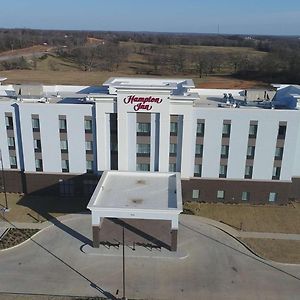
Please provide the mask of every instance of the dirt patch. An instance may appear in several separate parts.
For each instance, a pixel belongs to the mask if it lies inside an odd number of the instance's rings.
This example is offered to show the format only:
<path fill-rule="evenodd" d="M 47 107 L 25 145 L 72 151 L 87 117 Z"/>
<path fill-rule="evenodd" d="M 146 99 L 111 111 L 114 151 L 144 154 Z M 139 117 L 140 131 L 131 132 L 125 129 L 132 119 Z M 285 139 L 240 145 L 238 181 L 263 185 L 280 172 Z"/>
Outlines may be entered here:
<path fill-rule="evenodd" d="M 285 206 L 261 205 L 234 204 L 212 203 L 206 203 L 188 202 L 184 204 L 184 209 L 190 213 L 200 216 L 205 217 L 219 221 L 229 225 L 239 230 L 258 232 L 283 233 L 291 233 L 300 234 L 300 203 L 294 202 Z"/>
<path fill-rule="evenodd" d="M 34 46 L 26 48 L 19 49 L 2 52 L 0 53 L 0 57 L 3 56 L 17 56 L 22 55 L 33 54 L 36 52 L 46 52 L 50 51 L 53 47 L 46 46 L 42 45 L 34 45 Z"/>
<path fill-rule="evenodd" d="M 242 241 L 248 246 L 256 253 L 260 256 L 266 259 L 275 261 L 283 263 L 293 263 L 300 264 L 300 241 L 279 240 L 269 239 L 263 239 L 243 238 Z"/>

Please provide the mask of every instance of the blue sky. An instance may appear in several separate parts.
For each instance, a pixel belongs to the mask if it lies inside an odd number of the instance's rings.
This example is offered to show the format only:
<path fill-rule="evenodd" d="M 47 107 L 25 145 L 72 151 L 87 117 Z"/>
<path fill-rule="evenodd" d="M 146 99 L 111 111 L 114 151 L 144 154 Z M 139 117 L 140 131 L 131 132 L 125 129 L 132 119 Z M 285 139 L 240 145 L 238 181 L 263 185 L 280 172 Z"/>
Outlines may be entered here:
<path fill-rule="evenodd" d="M 183 32 L 216 33 L 219 25 L 221 33 L 264 34 L 289 35 L 300 35 L 300 0 L 209 0 L 205 1 L 201 0 L 150 0 L 146 1 L 140 0 L 72 0 L 0 0 L 0 27 L 11 28 L 71 29 L 86 30 L 113 30 L 136 31 Z"/>

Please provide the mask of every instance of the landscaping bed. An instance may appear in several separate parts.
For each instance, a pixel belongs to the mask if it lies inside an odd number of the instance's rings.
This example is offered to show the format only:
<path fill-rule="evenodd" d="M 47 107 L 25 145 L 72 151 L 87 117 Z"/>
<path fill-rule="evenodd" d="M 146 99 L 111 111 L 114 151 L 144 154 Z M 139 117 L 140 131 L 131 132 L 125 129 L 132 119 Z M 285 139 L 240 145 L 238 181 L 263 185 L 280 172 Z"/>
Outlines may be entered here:
<path fill-rule="evenodd" d="M 0 243 L 0 249 L 6 249 L 17 245 L 25 241 L 39 231 L 40 230 L 34 229 L 24 229 L 10 228 L 8 231 L 1 240 Z"/>

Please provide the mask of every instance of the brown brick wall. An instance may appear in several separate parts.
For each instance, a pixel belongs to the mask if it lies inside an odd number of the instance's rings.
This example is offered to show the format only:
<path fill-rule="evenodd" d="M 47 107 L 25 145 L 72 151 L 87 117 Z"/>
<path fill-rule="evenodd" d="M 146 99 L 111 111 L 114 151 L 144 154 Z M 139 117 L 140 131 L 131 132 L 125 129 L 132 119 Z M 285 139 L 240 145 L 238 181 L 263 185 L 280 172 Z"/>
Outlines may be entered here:
<path fill-rule="evenodd" d="M 183 201 L 219 202 L 228 203 L 245 203 L 260 204 L 269 203 L 269 193 L 274 192 L 278 193 L 278 200 L 274 203 L 279 204 L 283 204 L 288 202 L 290 198 L 290 191 L 292 187 L 292 182 L 265 181 L 243 180 L 230 180 L 226 179 L 222 180 L 214 180 L 198 178 L 188 180 L 182 180 L 182 193 Z M 217 190 L 225 190 L 225 196 L 224 200 L 217 199 Z M 242 201 L 242 192 L 250 192 L 250 201 Z M 200 191 L 199 199 L 192 199 L 192 193 L 193 189 Z"/>

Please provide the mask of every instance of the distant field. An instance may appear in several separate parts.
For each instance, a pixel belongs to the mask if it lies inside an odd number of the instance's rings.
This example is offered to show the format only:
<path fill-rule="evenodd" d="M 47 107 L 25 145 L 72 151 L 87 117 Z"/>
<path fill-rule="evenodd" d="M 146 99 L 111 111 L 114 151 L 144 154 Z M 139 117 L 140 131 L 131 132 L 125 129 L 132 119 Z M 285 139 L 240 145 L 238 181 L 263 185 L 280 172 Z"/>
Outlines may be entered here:
<path fill-rule="evenodd" d="M 99 85 L 106 81 L 109 77 L 124 76 L 154 77 L 156 76 L 137 75 L 133 73 L 128 73 L 119 71 L 113 72 L 102 71 L 84 72 L 76 69 L 74 70 L 57 71 L 43 70 L 20 70 L 0 71 L 1 76 L 9 78 L 5 83 L 30 83 L 53 84 L 78 85 Z M 211 76 L 200 78 L 193 76 L 185 75 L 181 76 L 167 75 L 163 77 L 173 78 L 171 77 L 180 78 L 190 78 L 194 80 L 196 87 L 209 88 L 238 88 L 242 89 L 257 88 L 266 86 L 268 85 L 258 81 L 242 80 L 236 79 L 229 76 Z"/>
<path fill-rule="evenodd" d="M 124 61 L 120 63 L 118 69 L 111 71 L 99 71 L 85 72 L 81 70 L 79 66 L 72 61 L 58 57 L 54 54 L 48 53 L 46 58 L 38 59 L 35 67 L 30 70 L 20 70 L 0 71 L 1 75 L 8 78 L 7 83 L 34 83 L 53 84 L 88 85 L 97 85 L 102 83 L 110 77 L 119 76 L 131 76 L 148 77 L 148 74 L 155 74 L 155 77 L 188 78 L 192 78 L 197 87 L 212 88 L 239 88 L 243 89 L 250 88 L 256 88 L 266 86 L 263 82 L 257 81 L 235 79 L 230 76 L 233 66 L 223 63 L 217 73 L 199 78 L 192 64 L 193 58 L 202 53 L 211 53 L 231 55 L 236 55 L 252 57 L 261 57 L 266 53 L 257 51 L 251 48 L 235 47 L 193 46 L 167 46 L 130 42 L 120 42 L 122 46 L 128 48 L 129 52 L 128 58 Z M 165 51 L 170 54 L 180 51 L 180 48 L 184 50 L 187 57 L 184 71 L 179 73 L 174 73 L 168 64 L 162 67 L 155 73 L 152 66 L 149 53 L 161 53 Z M 0 56 L 25 54 L 27 55 L 32 52 L 51 50 L 46 46 L 34 46 L 34 47 L 1 53 Z"/>

